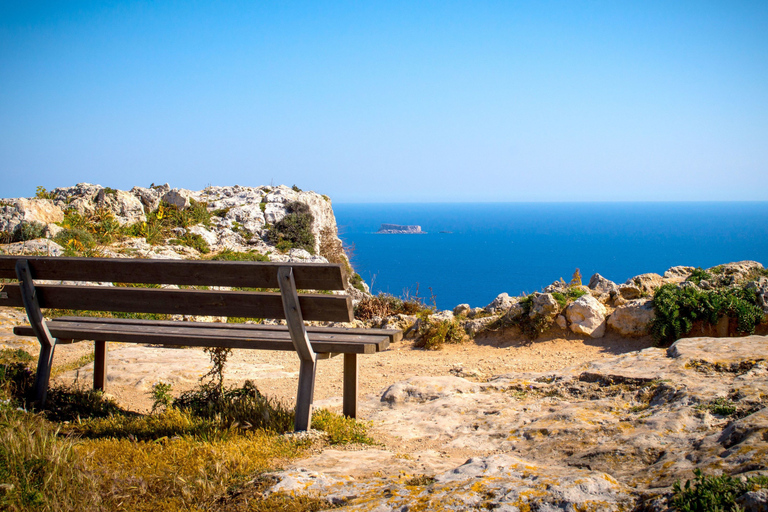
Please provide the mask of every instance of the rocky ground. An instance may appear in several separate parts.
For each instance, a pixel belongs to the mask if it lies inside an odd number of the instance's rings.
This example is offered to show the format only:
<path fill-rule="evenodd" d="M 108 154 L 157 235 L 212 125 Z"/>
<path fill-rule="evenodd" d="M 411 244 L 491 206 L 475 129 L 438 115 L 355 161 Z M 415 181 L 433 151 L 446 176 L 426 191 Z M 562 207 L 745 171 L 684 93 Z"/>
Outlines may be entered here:
<path fill-rule="evenodd" d="M 490 333 L 469 342 L 432 352 L 414 348 L 410 339 L 397 343 L 387 352 L 361 357 L 361 418 L 370 421 L 378 445 L 326 450 L 272 475 L 275 491 L 316 494 L 348 510 L 631 510 L 643 505 L 648 510 L 664 510 L 664 495 L 676 480 L 692 479 L 694 467 L 707 472 L 746 475 L 768 470 L 768 337 L 684 338 L 667 349 L 653 347 L 650 338 L 629 339 L 610 333 L 598 340 L 564 331 L 529 344 L 511 332 Z M 175 392 L 191 388 L 209 367 L 207 355 L 196 349 L 168 349 L 110 343 L 108 390 L 124 406 L 145 412 L 150 404 L 147 392 L 155 381 L 173 382 Z M 294 353 L 236 351 L 226 369 L 228 383 L 237 384 L 252 378 L 260 389 L 290 404 L 296 391 L 298 360 Z M 316 395 L 318 407 L 341 408 L 341 360 L 320 361 Z M 13 324 L 24 321 L 23 311 L 4 309 L 0 313 L 0 347 L 35 350 L 36 343 L 10 334 Z M 90 343 L 57 347 L 56 367 L 66 367 L 92 349 Z M 58 373 L 56 383 L 90 382 L 92 364 Z M 759 509 L 764 494 L 750 497 Z"/>

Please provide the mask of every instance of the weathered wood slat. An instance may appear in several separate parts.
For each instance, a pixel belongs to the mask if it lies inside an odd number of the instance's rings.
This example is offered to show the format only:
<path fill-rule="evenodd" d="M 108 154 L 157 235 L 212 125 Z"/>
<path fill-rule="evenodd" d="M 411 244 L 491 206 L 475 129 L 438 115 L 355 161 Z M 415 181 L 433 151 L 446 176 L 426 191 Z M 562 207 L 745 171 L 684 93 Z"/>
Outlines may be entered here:
<path fill-rule="evenodd" d="M 389 340 L 389 344 L 397 342 L 402 340 L 402 331 L 390 329 L 362 328 L 328 327 L 322 326 L 306 326 L 307 333 L 344 334 L 358 334 L 365 335 L 386 336 Z M 235 329 L 245 329 L 259 331 L 268 331 L 287 332 L 287 326 L 283 325 L 251 324 L 229 323 L 200 323 L 200 328 Z M 113 318 L 109 318 L 109 323 L 121 323 L 141 325 L 176 325 L 180 323 L 176 321 L 162 320 L 122 319 Z M 105 318 L 93 317 L 84 317 L 67 316 L 57 318 L 56 321 L 102 322 Z M 387 344 L 382 350 L 388 348 Z"/>
<path fill-rule="evenodd" d="M 266 333 L 231 330 L 199 329 L 194 327 L 174 328 L 155 326 L 128 326 L 105 323 L 101 324 L 93 323 L 61 322 L 53 321 L 48 324 L 52 335 L 61 338 L 136 343 L 163 344 L 189 346 L 222 346 L 231 348 L 294 351 L 295 349 L 288 333 Z M 385 337 L 366 337 L 359 335 L 334 335 L 318 334 L 309 338 L 314 351 L 320 353 L 350 353 L 371 354 L 377 352 L 380 347 L 389 344 Z M 16 326 L 13 333 L 22 336 L 33 336 L 31 326 Z"/>
<path fill-rule="evenodd" d="M 282 300 L 280 293 L 207 290 L 190 290 L 112 287 L 53 285 L 35 285 L 36 293 L 41 308 L 142 313 L 226 316 L 258 318 L 285 318 Z M 305 320 L 332 321 L 350 321 L 353 317 L 351 298 L 343 295 L 301 294 L 298 299 Z M 5 285 L 4 290 L 9 297 L 0 300 L 0 306 L 23 306 L 19 285 Z"/>
<path fill-rule="evenodd" d="M 73 331 L 81 331 L 85 333 L 96 332 L 100 329 L 120 330 L 125 332 L 146 333 L 160 331 L 171 334 L 186 335 L 250 338 L 277 340 L 291 340 L 288 330 L 278 331 L 254 329 L 255 325 L 200 322 L 165 322 L 161 325 L 155 324 L 144 324 L 140 321 L 106 318 L 70 317 L 70 319 L 56 319 L 48 322 L 49 328 L 55 328 L 59 334 L 62 330 Z M 372 343 L 383 350 L 388 347 L 389 341 L 387 336 L 366 333 L 364 330 L 351 330 L 347 332 L 335 333 L 308 333 L 311 341 L 326 341 L 361 342 Z M 31 325 L 22 325 L 14 327 L 14 333 L 23 336 L 32 335 Z M 82 318 L 87 321 L 78 321 Z"/>
<path fill-rule="evenodd" d="M 261 262 L 166 260 L 99 258 L 33 257 L 27 256 L 34 280 L 55 280 L 187 285 L 192 286 L 219 286 L 265 288 L 278 288 L 277 270 L 286 263 Z M 314 290 L 345 290 L 344 270 L 341 264 L 291 263 L 297 289 Z M 15 263 L 20 256 L 0 256 L 0 278 L 15 279 Z"/>

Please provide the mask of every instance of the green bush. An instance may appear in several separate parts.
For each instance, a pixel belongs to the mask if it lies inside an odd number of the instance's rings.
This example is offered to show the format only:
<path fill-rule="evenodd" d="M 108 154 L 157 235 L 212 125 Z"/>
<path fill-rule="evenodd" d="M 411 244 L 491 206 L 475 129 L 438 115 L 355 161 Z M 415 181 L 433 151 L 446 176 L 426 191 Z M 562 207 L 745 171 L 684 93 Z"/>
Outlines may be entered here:
<path fill-rule="evenodd" d="M 286 207 L 288 213 L 269 230 L 267 236 L 268 241 L 273 244 L 280 250 L 285 252 L 293 248 L 299 248 L 304 249 L 314 255 L 314 249 L 315 239 L 311 230 L 314 218 L 306 204 L 299 202 L 291 202 Z"/>
<path fill-rule="evenodd" d="M 758 304 L 755 292 L 739 287 L 705 291 L 693 286 L 679 287 L 672 283 L 664 285 L 657 290 L 653 299 L 655 317 L 650 326 L 651 334 L 658 343 L 670 343 L 689 333 L 692 329 L 695 321 L 699 320 L 715 326 L 722 316 L 737 319 L 737 330 L 742 333 L 753 333 L 755 328 L 762 320 L 764 315 L 762 309 Z"/>
<path fill-rule="evenodd" d="M 42 199 L 54 199 L 56 194 L 52 191 L 47 191 L 46 188 L 42 186 L 38 186 L 36 189 L 36 197 Z"/>
<path fill-rule="evenodd" d="M 259 261 L 268 262 L 270 260 L 268 255 L 259 253 L 254 251 L 244 252 L 233 251 L 229 249 L 225 249 L 207 259 L 219 261 Z"/>
<path fill-rule="evenodd" d="M 467 340 L 468 336 L 457 320 L 449 320 L 433 321 L 426 314 L 422 316 L 422 320 L 417 332 L 417 340 L 414 346 L 418 347 L 422 347 L 428 350 L 438 350 L 446 343 L 460 343 Z"/>
<path fill-rule="evenodd" d="M 673 495 L 669 500 L 669 505 L 679 512 L 707 512 L 730 511 L 736 512 L 742 509 L 736 503 L 737 498 L 747 492 L 768 488 L 768 477 L 759 475 L 747 478 L 745 482 L 727 475 L 719 476 L 706 476 L 698 469 L 694 469 L 694 481 L 688 480 L 683 487 L 678 480 L 673 486 Z"/>
<path fill-rule="evenodd" d="M 84 229 L 77 228 L 73 229 L 66 229 L 60 232 L 54 237 L 54 241 L 64 248 L 64 255 L 69 256 L 88 255 L 90 251 L 96 247 L 97 241 L 93 234 Z"/>
<path fill-rule="evenodd" d="M 340 445 L 353 443 L 366 444 L 373 444 L 374 442 L 372 438 L 368 436 L 368 430 L 366 424 L 324 409 L 313 412 L 311 423 L 312 428 L 326 432 L 331 445 Z"/>
<path fill-rule="evenodd" d="M 702 280 L 711 281 L 713 277 L 710 273 L 697 266 L 693 271 L 688 277 L 685 281 L 699 285 Z"/>
<path fill-rule="evenodd" d="M 23 222 L 16 227 L 13 233 L 13 242 L 20 242 L 42 238 L 45 230 L 45 225 L 34 221 L 32 222 Z"/>

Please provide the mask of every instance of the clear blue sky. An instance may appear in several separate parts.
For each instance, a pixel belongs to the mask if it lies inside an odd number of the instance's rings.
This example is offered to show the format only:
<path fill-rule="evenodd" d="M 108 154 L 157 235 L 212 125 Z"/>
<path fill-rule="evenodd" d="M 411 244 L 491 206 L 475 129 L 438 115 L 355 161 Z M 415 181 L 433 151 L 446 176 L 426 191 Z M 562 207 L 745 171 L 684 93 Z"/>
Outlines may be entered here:
<path fill-rule="evenodd" d="M 336 202 L 695 200 L 768 200 L 768 1 L 695 1 L 367 2 L 102 2 L 2 0 L 0 4 L 0 197 L 31 196 L 38 184 L 50 189 L 85 181 L 123 189 L 154 182 L 195 189 L 213 185 L 293 184 L 330 195 Z"/>

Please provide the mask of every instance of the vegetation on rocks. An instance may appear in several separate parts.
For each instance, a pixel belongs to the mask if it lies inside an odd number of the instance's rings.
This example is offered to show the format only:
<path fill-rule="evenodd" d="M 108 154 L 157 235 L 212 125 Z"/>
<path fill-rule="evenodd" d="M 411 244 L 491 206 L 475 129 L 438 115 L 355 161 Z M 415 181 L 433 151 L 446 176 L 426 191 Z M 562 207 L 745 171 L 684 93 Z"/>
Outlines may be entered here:
<path fill-rule="evenodd" d="M 288 204 L 286 207 L 288 213 L 269 230 L 267 237 L 268 241 L 273 244 L 281 251 L 286 252 L 293 248 L 298 248 L 307 250 L 310 254 L 314 254 L 314 248 L 315 240 L 314 235 L 311 230 L 314 218 L 307 205 L 297 201 Z"/>
<path fill-rule="evenodd" d="M 468 340 L 467 334 L 456 319 L 437 320 L 431 319 L 428 315 L 422 314 L 416 336 L 417 338 L 414 346 L 431 350 L 438 350 L 446 343 L 450 344 L 461 343 Z"/>
<path fill-rule="evenodd" d="M 651 334 L 658 343 L 668 344 L 689 333 L 693 328 L 695 322 L 700 321 L 715 326 L 721 317 L 735 318 L 738 331 L 742 333 L 753 333 L 757 325 L 763 320 L 764 314 L 762 308 L 758 305 L 755 292 L 741 286 L 709 290 L 703 290 L 695 286 L 680 286 L 673 284 L 665 284 L 658 289 L 653 298 L 655 316 L 650 327 Z"/>
<path fill-rule="evenodd" d="M 401 314 L 408 315 L 415 315 L 429 309 L 418 296 L 413 297 L 399 298 L 389 294 L 379 293 L 379 294 L 366 297 L 359 302 L 355 307 L 354 312 L 355 318 L 362 320 L 370 320 L 377 317 L 382 318 Z"/>
<path fill-rule="evenodd" d="M 677 481 L 673 487 L 673 495 L 668 502 L 677 512 L 737 512 L 743 509 L 737 504 L 737 499 L 745 493 L 762 489 L 768 489 L 768 476 L 751 476 L 743 480 L 726 475 L 718 476 L 708 476 L 698 469 L 694 469 L 695 476 L 693 480 L 687 480 L 683 486 Z"/>

